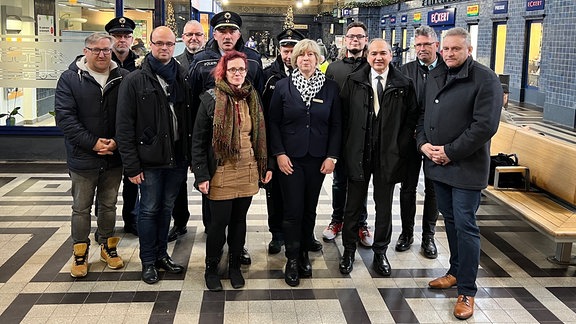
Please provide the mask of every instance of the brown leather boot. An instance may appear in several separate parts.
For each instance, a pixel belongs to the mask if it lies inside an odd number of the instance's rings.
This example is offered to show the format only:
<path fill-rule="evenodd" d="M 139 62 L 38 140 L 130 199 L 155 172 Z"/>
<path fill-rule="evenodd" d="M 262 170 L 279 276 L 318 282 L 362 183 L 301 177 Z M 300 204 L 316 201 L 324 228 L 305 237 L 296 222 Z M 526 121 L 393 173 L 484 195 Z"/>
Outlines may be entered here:
<path fill-rule="evenodd" d="M 89 248 L 87 243 L 77 243 L 73 245 L 73 256 L 74 258 L 72 262 L 71 271 L 71 276 L 75 278 L 80 278 L 86 276 L 88 272 L 88 252 Z"/>
<path fill-rule="evenodd" d="M 106 263 L 110 269 L 121 269 L 124 265 L 122 258 L 118 256 L 116 247 L 120 239 L 119 237 L 109 237 L 106 244 L 101 244 L 100 249 L 101 251 L 100 256 L 100 260 Z"/>
<path fill-rule="evenodd" d="M 473 315 L 474 311 L 474 297 L 462 295 L 459 295 L 456 304 L 454 308 L 454 316 L 459 319 L 461 320 L 465 320 L 469 318 Z"/>

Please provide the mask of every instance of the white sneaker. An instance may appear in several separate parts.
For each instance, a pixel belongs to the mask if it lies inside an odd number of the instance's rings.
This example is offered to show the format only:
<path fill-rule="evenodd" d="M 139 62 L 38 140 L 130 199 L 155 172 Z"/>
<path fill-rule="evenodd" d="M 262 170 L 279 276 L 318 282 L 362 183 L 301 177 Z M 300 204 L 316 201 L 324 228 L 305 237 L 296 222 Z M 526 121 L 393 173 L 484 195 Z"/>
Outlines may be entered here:
<path fill-rule="evenodd" d="M 361 244 L 367 247 L 371 247 L 373 244 L 373 237 L 370 232 L 368 226 L 363 226 L 359 227 L 359 236 Z"/>
<path fill-rule="evenodd" d="M 326 228 L 323 232 L 323 239 L 326 240 L 332 240 L 336 237 L 338 233 L 342 231 L 343 223 L 341 222 L 336 222 L 332 221 Z"/>

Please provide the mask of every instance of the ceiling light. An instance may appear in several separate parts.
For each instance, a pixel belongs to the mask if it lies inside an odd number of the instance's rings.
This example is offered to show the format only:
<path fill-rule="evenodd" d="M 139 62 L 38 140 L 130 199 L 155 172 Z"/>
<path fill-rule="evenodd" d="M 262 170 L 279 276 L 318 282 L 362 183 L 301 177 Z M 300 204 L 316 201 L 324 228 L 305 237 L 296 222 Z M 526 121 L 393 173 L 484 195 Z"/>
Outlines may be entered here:
<path fill-rule="evenodd" d="M 297 9 L 298 8 L 302 8 L 303 4 L 302 1 L 297 1 L 296 4 Z"/>
<path fill-rule="evenodd" d="M 310 4 L 310 0 L 303 0 L 303 4 L 306 5 Z"/>

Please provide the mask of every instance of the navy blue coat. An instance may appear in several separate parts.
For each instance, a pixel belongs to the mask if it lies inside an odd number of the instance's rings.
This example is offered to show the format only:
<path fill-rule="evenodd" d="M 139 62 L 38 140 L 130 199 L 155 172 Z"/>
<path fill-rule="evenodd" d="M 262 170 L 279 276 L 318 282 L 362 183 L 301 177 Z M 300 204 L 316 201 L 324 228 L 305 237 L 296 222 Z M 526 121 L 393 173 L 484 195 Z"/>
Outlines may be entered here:
<path fill-rule="evenodd" d="M 269 117 L 270 149 L 272 156 L 283 154 L 297 158 L 303 157 L 308 154 L 313 157 L 329 157 L 338 158 L 340 153 L 342 133 L 341 108 L 338 83 L 327 78 L 321 89 L 311 102 L 311 107 L 307 107 L 302 99 L 300 93 L 293 84 L 291 76 L 280 80 L 276 84 L 270 105 Z"/>

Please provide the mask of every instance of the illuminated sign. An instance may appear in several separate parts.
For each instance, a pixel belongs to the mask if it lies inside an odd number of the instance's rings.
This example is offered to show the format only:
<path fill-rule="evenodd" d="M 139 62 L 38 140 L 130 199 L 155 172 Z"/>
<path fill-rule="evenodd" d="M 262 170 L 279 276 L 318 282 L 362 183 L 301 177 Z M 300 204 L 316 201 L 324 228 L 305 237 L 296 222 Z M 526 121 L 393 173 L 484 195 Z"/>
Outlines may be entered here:
<path fill-rule="evenodd" d="M 414 13 L 413 17 L 413 21 L 418 23 L 421 22 L 422 16 L 420 12 L 416 12 L 418 13 Z"/>
<path fill-rule="evenodd" d="M 455 8 L 450 8 L 448 9 L 441 9 L 428 12 L 428 25 L 431 26 L 455 25 Z"/>
<path fill-rule="evenodd" d="M 508 1 L 499 1 L 494 3 L 493 12 L 495 14 L 503 14 L 508 12 Z"/>
<path fill-rule="evenodd" d="M 478 16 L 479 14 L 479 5 L 477 4 L 475 5 L 473 5 L 467 6 L 467 17 L 471 17 Z"/>
<path fill-rule="evenodd" d="M 540 10 L 544 9 L 545 1 L 543 0 L 527 0 L 526 3 L 526 9 L 527 11 Z"/>

